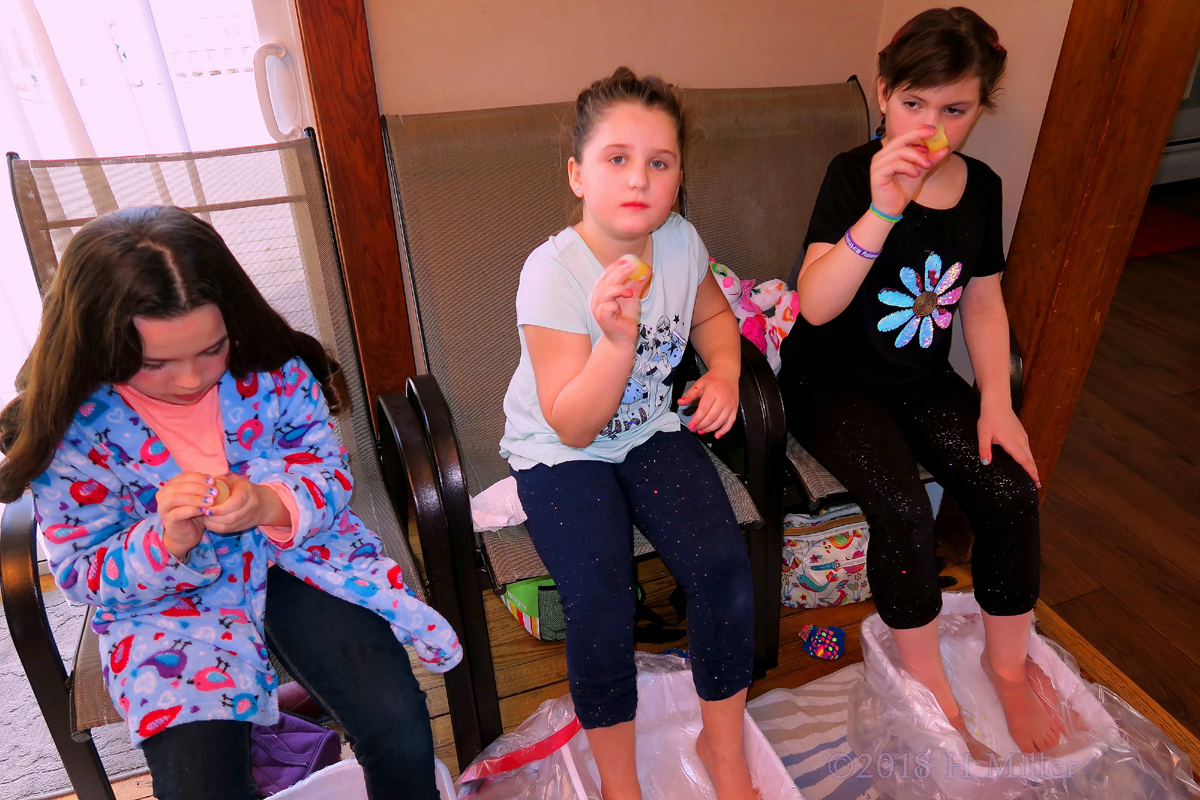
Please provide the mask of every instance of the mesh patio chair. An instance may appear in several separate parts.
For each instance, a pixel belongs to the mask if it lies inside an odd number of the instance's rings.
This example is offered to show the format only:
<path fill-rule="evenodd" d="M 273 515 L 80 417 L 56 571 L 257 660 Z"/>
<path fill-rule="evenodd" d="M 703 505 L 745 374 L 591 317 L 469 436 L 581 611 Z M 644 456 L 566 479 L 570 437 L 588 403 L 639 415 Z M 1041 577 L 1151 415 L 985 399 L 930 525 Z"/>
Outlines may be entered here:
<path fill-rule="evenodd" d="M 515 298 L 521 267 L 530 251 L 567 225 L 572 198 L 565 178 L 572 104 L 565 103 L 471 112 L 384 117 L 384 124 L 418 370 L 423 373 L 408 381 L 406 404 L 423 420 L 437 468 L 442 504 L 437 520 L 450 536 L 459 580 L 470 581 L 475 569 L 498 594 L 510 583 L 548 574 L 523 525 L 476 535 L 469 517 L 469 498 L 511 473 L 497 446 L 504 431 L 503 396 L 521 355 L 516 328 Z M 767 490 L 740 476 L 713 453 L 713 459 L 747 539 L 755 569 L 756 600 L 760 609 L 778 605 L 778 566 L 781 519 L 773 530 L 757 509 Z M 752 346 L 743 348 L 740 424 L 746 438 L 763 451 L 773 439 L 782 451 L 782 417 L 763 408 L 774 396 L 762 388 L 774 380 L 762 354 Z M 764 614 L 760 614 L 756 675 L 775 665 L 777 640 L 767 634 Z M 698 363 L 688 354 L 673 384 L 678 392 Z M 652 553 L 649 542 L 635 529 L 635 556 Z M 482 596 L 474 594 L 470 613 L 482 613 Z M 397 409 L 386 403 L 381 408 L 381 422 Z M 467 641 L 467 648 L 488 647 L 488 641 Z"/>
<path fill-rule="evenodd" d="M 693 130 L 685 159 L 684 215 L 695 225 L 713 257 L 745 280 L 794 279 L 790 274 L 803 244 L 813 206 L 828 165 L 835 155 L 866 142 L 871 134 L 866 99 L 856 77 L 840 84 L 758 89 L 685 90 L 684 99 Z M 847 489 L 788 433 L 786 441 L 787 466 L 813 509 L 847 495 Z M 1014 406 L 1019 407 L 1022 363 L 1013 340 L 1011 369 Z M 919 466 L 920 477 L 925 483 L 934 480 L 928 471 Z"/>
<path fill-rule="evenodd" d="M 390 495 L 384 484 L 359 364 L 315 141 L 307 138 L 282 144 L 206 153 L 61 161 L 25 161 L 9 153 L 9 166 L 17 208 L 41 292 L 48 290 L 66 243 L 83 224 L 104 213 L 126 207 L 167 204 L 181 206 L 213 224 L 269 302 L 294 327 L 315 336 L 339 362 L 351 400 L 349 409 L 334 419 L 356 480 L 352 504 L 357 514 L 383 539 L 386 554 L 401 565 L 406 585 L 432 604 L 461 632 L 463 622 L 453 595 L 429 591 L 414 562 L 406 534 L 407 486 Z M 89 732 L 92 728 L 121 721 L 103 684 L 97 636 L 85 619 L 71 672 L 65 670 L 47 622 L 39 584 L 32 497 L 28 494 L 5 509 L 0 537 L 0 584 L 6 616 L 20 659 L 77 795 L 84 800 L 114 797 Z M 461 666 L 437 678 L 416 671 L 424 687 L 431 690 L 444 680 L 460 763 L 466 763 L 482 748 L 470 674 L 472 654 L 467 653 Z M 411 425 L 403 440 L 390 445 L 415 474 L 432 472 L 429 452 L 419 428 Z M 438 541 L 423 547 L 426 560 L 437 557 Z M 480 654 L 490 675 L 490 653 Z"/>

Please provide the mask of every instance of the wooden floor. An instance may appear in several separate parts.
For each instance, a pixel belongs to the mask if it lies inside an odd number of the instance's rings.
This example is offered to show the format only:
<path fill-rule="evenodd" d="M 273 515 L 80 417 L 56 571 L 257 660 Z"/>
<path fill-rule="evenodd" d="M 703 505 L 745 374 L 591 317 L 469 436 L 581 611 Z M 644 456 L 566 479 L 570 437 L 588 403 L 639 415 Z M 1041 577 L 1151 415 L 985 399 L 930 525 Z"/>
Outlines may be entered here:
<path fill-rule="evenodd" d="M 1127 263 L 1042 509 L 1042 599 L 1193 733 L 1200 735 L 1200 249 Z M 1151 200 L 1200 220 L 1200 189 L 1189 193 L 1155 197 Z"/>

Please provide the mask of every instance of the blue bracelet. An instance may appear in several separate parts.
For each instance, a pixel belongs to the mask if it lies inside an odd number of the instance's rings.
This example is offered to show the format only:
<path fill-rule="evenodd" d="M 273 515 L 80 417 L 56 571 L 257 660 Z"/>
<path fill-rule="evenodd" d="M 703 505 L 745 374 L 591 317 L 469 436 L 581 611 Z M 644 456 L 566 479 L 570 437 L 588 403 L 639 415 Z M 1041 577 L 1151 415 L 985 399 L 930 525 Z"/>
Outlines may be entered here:
<path fill-rule="evenodd" d="M 873 260 L 879 257 L 880 253 L 867 250 L 856 244 L 852 238 L 850 233 L 850 229 L 847 229 L 844 239 L 851 251 L 857 255 L 866 259 Z"/>
<path fill-rule="evenodd" d="M 881 218 L 892 223 L 896 223 L 903 219 L 903 215 L 891 216 L 881 211 L 871 203 L 869 207 L 869 210 Z"/>

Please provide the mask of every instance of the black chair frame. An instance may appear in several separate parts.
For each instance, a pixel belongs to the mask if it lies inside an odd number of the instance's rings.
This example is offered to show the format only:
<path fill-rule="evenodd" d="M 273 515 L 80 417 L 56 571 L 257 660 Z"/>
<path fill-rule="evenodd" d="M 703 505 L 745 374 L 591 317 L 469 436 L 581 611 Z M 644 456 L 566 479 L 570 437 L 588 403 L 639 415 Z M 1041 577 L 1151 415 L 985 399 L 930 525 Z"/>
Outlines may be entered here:
<path fill-rule="evenodd" d="M 431 505 L 419 508 L 416 519 L 431 595 L 444 615 L 452 603 L 442 601 L 443 595 L 454 595 L 458 617 L 450 620 L 460 634 L 469 657 L 481 744 L 485 746 L 501 731 L 498 699 L 485 620 L 483 593 L 493 579 L 470 520 L 470 504 L 463 459 L 449 406 L 435 376 L 425 373 L 408 379 L 405 395 L 381 396 L 378 406 L 383 434 L 384 477 L 394 498 L 403 480 L 412 486 L 412 494 Z M 734 430 L 745 449 L 746 487 L 764 519 L 747 531 L 756 597 L 756 678 L 778 664 L 780 580 L 779 551 L 782 529 L 782 487 L 784 443 L 783 409 L 773 374 L 763 355 L 749 342 L 743 341 L 739 420 Z M 411 427 L 410 414 L 419 421 L 434 464 L 435 475 L 417 472 L 395 456 L 421 439 Z M 674 385 L 677 399 L 685 382 L 699 373 L 690 354 L 685 356 Z"/>
<path fill-rule="evenodd" d="M 430 602 L 459 634 L 464 653 L 463 661 L 444 676 L 460 768 L 464 767 L 502 733 L 498 696 L 469 509 L 469 498 L 455 440 L 450 441 L 454 453 L 447 453 L 445 440 L 437 444 L 426 434 L 430 416 L 447 407 L 432 376 L 410 377 L 405 392 L 378 397 L 377 406 L 383 479 L 394 502 L 400 497 L 411 496 Z M 423 408 L 416 397 L 422 383 L 441 403 L 430 402 Z M 397 504 L 396 513 L 402 520 L 408 516 L 406 509 Z M 444 420 L 449 424 L 448 409 Z M 464 540 L 463 529 L 470 538 Z"/>
<path fill-rule="evenodd" d="M 116 800 L 89 730 L 76 732 L 72 723 L 71 676 L 67 673 L 46 614 L 38 572 L 35 511 L 32 495 L 27 492 L 19 500 L 6 506 L 0 525 L 0 591 L 5 615 L 16 652 L 33 690 L 37 703 L 76 795 L 82 800 Z"/>

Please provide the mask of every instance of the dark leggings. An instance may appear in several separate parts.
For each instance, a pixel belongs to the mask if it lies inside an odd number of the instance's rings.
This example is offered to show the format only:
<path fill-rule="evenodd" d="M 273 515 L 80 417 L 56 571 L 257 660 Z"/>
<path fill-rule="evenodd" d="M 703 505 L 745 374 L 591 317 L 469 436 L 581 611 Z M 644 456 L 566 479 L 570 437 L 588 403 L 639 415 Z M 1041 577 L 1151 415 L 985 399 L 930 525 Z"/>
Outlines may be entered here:
<path fill-rule="evenodd" d="M 1038 596 L 1040 562 L 1038 500 L 1033 480 L 1007 452 L 994 445 L 992 463 L 984 465 L 979 454 L 977 427 L 980 411 L 979 396 L 948 366 L 909 386 L 877 387 L 794 380 L 785 369 L 780 378 L 789 430 L 803 446 L 843 484 L 863 510 L 870 528 L 867 574 L 880 617 L 890 628 L 918 628 L 932 621 L 942 609 L 937 582 L 932 510 L 916 468 L 919 461 L 963 508 L 974 530 L 972 569 L 976 597 L 982 609 L 993 616 L 1017 615 L 1033 610 Z"/>
<path fill-rule="evenodd" d="M 750 685 L 754 651 L 754 598 L 747 547 L 715 469 L 696 435 L 683 431 L 658 433 L 629 452 L 623 462 L 573 461 L 514 472 L 528 530 L 562 597 L 566 620 L 566 652 L 569 686 L 578 719 L 586 730 L 634 720 L 637 704 L 633 633 L 635 610 L 632 524 L 641 530 L 686 592 L 688 641 L 696 691 L 707 702 L 728 698 Z"/>
<path fill-rule="evenodd" d="M 372 612 L 310 586 L 276 566 L 269 568 L 265 622 L 267 644 L 297 681 L 341 725 L 364 771 L 369 798 L 417 798 L 435 800 L 439 797 L 435 782 L 433 742 L 425 696 L 412 672 L 406 650 L 395 637 L 386 621 Z M 155 797 L 164 800 L 252 800 L 256 797 L 250 754 L 250 723 L 228 720 L 191 722 L 167 729 L 143 741 L 143 751 L 151 772 Z"/>

